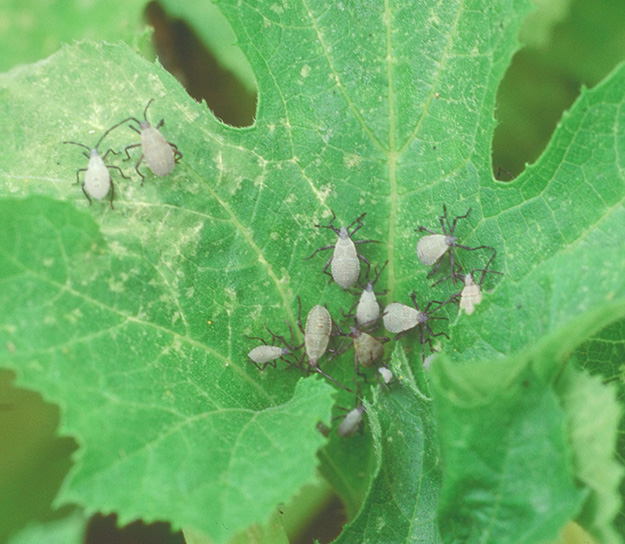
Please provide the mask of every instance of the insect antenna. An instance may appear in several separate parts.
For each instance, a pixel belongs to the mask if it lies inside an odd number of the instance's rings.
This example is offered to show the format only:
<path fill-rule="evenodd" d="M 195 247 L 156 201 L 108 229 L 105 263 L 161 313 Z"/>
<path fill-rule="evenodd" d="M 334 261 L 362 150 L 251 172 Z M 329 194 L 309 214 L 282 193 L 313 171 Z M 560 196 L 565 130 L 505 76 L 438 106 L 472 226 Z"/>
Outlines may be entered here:
<path fill-rule="evenodd" d="M 153 102 L 154 98 L 151 98 L 148 102 L 145 108 L 144 113 L 144 119 L 147 123 L 148 122 L 147 117 L 147 111 L 151 103 Z"/>
<path fill-rule="evenodd" d="M 66 144 L 71 144 L 83 147 L 89 151 L 91 151 L 91 148 L 84 144 L 72 141 L 64 141 L 61 143 Z"/>
<path fill-rule="evenodd" d="M 126 118 L 121 121 L 117 123 L 105 131 L 94 147 L 97 151 L 99 147 L 99 146 L 106 136 L 116 128 L 118 127 L 132 118 Z"/>

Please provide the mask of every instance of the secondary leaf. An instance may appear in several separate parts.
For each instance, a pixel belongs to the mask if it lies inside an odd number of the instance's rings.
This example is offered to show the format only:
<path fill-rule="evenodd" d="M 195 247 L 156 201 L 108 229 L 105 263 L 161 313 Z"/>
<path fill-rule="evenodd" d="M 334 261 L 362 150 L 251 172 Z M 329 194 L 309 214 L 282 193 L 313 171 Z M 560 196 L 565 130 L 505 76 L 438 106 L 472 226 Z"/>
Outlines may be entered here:
<path fill-rule="evenodd" d="M 63 43 L 68 43 L 78 39 L 105 39 L 111 41 L 124 40 L 131 44 L 136 38 L 137 33 L 144 29 L 143 14 L 145 0 L 112 0 L 105 3 L 86 3 L 75 0 L 55 1 L 43 3 L 22 2 L 21 0 L 5 0 L 0 5 L 0 20 L 8 22 L 0 35 L 0 70 L 6 70 L 14 66 L 40 60 L 57 51 Z"/>
<path fill-rule="evenodd" d="M 440 358 L 433 369 L 434 401 L 439 427 L 444 475 L 440 509 L 440 525 L 445 542 L 531 543 L 555 540 L 565 523 L 579 511 L 584 495 L 575 485 L 567 441 L 566 415 L 549 385 L 543 383 L 522 365 L 504 366 L 498 361 L 456 366 Z M 484 388 L 482 382 L 486 376 L 491 386 L 500 381 L 499 387 Z M 520 379 L 511 380 L 509 376 L 520 373 Z"/>
<path fill-rule="evenodd" d="M 624 412 L 616 400 L 616 388 L 603 386 L 599 379 L 568 369 L 559 384 L 564 406 L 569 416 L 569 425 L 572 442 L 575 448 L 576 475 L 591 491 L 591 495 L 586 502 L 580 521 L 602 543 L 622 542 L 613 524 L 616 515 L 623 505 L 623 498 L 619 493 L 619 488 L 623 478 L 624 468 L 615 459 L 617 429 Z"/>
<path fill-rule="evenodd" d="M 47 544 L 79 544 L 83 543 L 86 530 L 86 521 L 84 517 L 81 513 L 76 513 L 60 520 L 50 521 L 43 523 L 33 523 L 12 537 L 7 544 L 39 544 L 43 542 Z"/>
<path fill-rule="evenodd" d="M 59 422 L 59 407 L 44 402 L 39 394 L 12 386 L 15 374 L 6 370 L 0 370 L 0 464 L 0 510 L 2 522 L 0 526 L 0 542 L 5 542 L 8 537 L 28 524 L 57 519 L 68 513 L 53 510 L 50 506 L 71 465 L 71 457 L 77 448 L 75 441 L 70 438 L 59 438 L 56 433 Z M 4 349 L 12 349 L 13 345 L 9 344 Z"/>

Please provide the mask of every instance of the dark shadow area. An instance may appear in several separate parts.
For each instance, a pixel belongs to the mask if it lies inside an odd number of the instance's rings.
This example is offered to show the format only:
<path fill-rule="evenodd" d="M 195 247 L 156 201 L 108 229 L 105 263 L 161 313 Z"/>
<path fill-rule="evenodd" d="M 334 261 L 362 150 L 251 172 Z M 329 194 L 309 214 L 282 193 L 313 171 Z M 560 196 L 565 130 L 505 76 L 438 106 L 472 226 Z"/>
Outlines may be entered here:
<path fill-rule="evenodd" d="M 571 0 L 570 4 L 564 4 L 559 14 L 553 15 L 555 8 L 546 3 L 547 13 L 537 17 L 539 11 L 530 14 L 520 33 L 520 40 L 525 46 L 515 56 L 498 90 L 496 116 L 499 123 L 493 136 L 492 166 L 495 178 L 509 182 L 510 176 L 503 169 L 515 177 L 524 170 L 526 163 L 533 163 L 544 151 L 563 112 L 569 109 L 580 93 L 582 85 L 593 87 L 603 79 L 617 64 L 625 59 L 625 10 L 622 0 Z"/>
<path fill-rule="evenodd" d="M 12 371 L 0 369 L 0 513 L 0 542 L 5 542 L 9 536 L 32 522 L 46 522 L 64 518 L 72 512 L 71 506 L 53 510 L 51 504 L 72 465 L 71 456 L 78 448 L 74 439 L 56 436 L 60 417 L 58 407 L 44 401 L 39 394 L 13 386 L 15 376 Z"/>
<path fill-rule="evenodd" d="M 342 531 L 344 526 L 347 521 L 344 506 L 338 496 L 334 495 L 317 517 L 298 537 L 293 544 L 313 544 L 317 541 L 321 544 L 328 544 L 337 538 Z"/>
<path fill-rule="evenodd" d="M 115 515 L 104 516 L 100 515 L 95 515 L 89 522 L 85 544 L 185 544 L 182 533 L 172 533 L 169 524 L 158 522 L 147 525 L 140 521 L 137 521 L 121 528 L 117 528 L 117 519 Z"/>
<path fill-rule="evenodd" d="M 231 72 L 221 67 L 211 52 L 184 20 L 170 17 L 158 2 L 153 1 L 147 5 L 145 15 L 148 22 L 154 29 L 154 41 L 157 54 L 162 65 L 180 81 L 190 95 L 198 101 L 204 99 L 217 118 L 230 125 L 240 127 L 252 125 L 256 111 L 256 95 L 248 91 Z"/>

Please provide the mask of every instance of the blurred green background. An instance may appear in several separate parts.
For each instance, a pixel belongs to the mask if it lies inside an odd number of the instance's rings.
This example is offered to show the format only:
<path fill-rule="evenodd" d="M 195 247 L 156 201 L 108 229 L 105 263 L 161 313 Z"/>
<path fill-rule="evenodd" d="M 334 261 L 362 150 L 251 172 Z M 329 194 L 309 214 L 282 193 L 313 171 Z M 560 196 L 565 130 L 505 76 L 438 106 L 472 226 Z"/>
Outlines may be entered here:
<path fill-rule="evenodd" d="M 113 41 L 124 40 L 146 57 L 159 59 L 163 66 L 178 78 L 195 100 L 204 99 L 217 117 L 234 126 L 252 125 L 256 106 L 256 91 L 253 74 L 241 52 L 234 46 L 235 36 L 215 7 L 201 0 L 149 2 L 133 0 L 0 0 L 0 70 L 7 71 L 19 65 L 40 61 L 58 50 L 62 44 L 84 39 Z M 525 164 L 534 162 L 545 148 L 562 114 L 576 99 L 582 86 L 593 87 L 625 58 L 625 5 L 622 0 L 536 0 L 537 9 L 527 17 L 519 37 L 523 47 L 516 55 L 499 89 L 495 115 L 498 123 L 493 142 L 493 173 L 505 182 L 522 172 Z M 14 375 L 0 369 L 0 542 L 21 543 L 18 531 L 32 521 L 43 522 L 65 518 L 72 509 L 53 510 L 51 502 L 71 464 L 71 455 L 78 447 L 73 439 L 56 437 L 59 410 L 36 394 L 14 387 Z M 120 531 L 116 528 L 114 516 L 95 516 L 88 523 L 86 542 L 131 544 L 148 543 L 183 543 L 182 535 L 171 533 L 167 524 L 133 524 Z M 328 490 L 316 490 L 317 509 L 325 523 L 292 529 L 300 543 L 329 542 L 343 522 L 340 504 L 333 498 L 328 504 Z"/>

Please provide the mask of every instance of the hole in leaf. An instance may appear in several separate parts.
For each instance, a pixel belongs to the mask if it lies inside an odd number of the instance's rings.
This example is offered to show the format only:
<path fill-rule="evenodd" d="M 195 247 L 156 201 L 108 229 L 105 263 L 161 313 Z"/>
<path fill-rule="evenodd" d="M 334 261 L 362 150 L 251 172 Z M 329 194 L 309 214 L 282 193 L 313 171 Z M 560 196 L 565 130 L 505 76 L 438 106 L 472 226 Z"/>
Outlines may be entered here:
<path fill-rule="evenodd" d="M 168 15 L 159 2 L 152 1 L 146 6 L 145 15 L 150 25 L 154 27 L 154 41 L 157 54 L 162 65 L 180 81 L 190 95 L 198 101 L 204 98 L 216 117 L 233 126 L 249 126 L 253 124 L 256 108 L 256 89 L 251 90 L 239 80 L 233 72 L 224 67 L 213 53 L 191 27 L 183 19 Z M 210 13 L 212 17 L 222 17 L 223 25 L 230 27 L 221 14 Z M 251 75 L 251 69 L 239 63 L 240 69 Z"/>
<path fill-rule="evenodd" d="M 507 183 L 511 178 L 505 171 L 515 177 L 524 170 L 524 165 L 535 161 L 545 149 L 563 112 L 570 107 L 578 96 L 582 85 L 593 87 L 607 75 L 625 56 L 625 11 L 621 0 L 600 0 L 598 4 L 590 0 L 571 0 L 560 2 L 537 2 L 540 6 L 528 15 L 520 31 L 520 40 L 525 46 L 515 56 L 499 87 L 497 94 L 497 126 L 494 133 L 492 151 L 492 166 L 496 178 Z"/>

